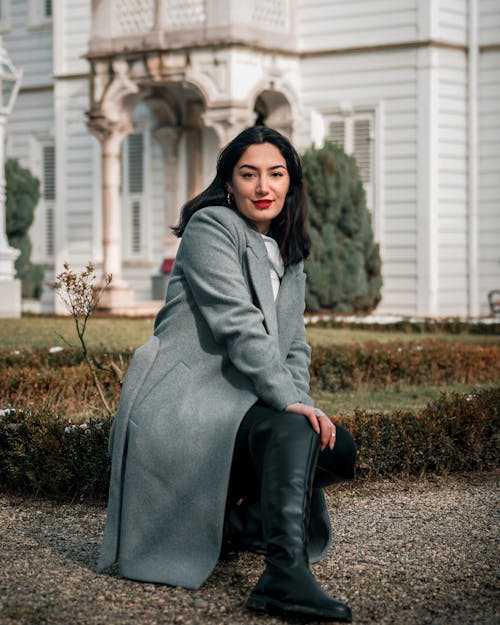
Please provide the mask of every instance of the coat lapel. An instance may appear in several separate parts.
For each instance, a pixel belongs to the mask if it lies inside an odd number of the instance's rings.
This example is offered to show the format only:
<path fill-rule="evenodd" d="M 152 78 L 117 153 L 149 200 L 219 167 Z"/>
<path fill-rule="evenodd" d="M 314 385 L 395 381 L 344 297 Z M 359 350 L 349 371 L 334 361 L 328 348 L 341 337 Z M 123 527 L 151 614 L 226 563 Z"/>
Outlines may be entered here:
<path fill-rule="evenodd" d="M 250 277 L 259 305 L 263 313 L 266 327 L 269 334 L 276 336 L 278 335 L 278 329 L 275 304 L 272 289 L 269 264 L 266 247 L 259 233 L 251 231 L 248 237 L 247 258 Z"/>

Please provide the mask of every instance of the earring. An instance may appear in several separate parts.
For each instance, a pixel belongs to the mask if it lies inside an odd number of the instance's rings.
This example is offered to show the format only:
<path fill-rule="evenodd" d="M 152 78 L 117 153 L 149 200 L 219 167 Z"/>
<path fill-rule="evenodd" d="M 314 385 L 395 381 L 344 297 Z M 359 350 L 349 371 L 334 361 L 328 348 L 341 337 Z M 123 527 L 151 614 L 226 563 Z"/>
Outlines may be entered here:
<path fill-rule="evenodd" d="M 226 198 L 228 207 L 231 207 L 231 194 L 229 190 L 230 189 L 227 189 L 227 193 Z"/>

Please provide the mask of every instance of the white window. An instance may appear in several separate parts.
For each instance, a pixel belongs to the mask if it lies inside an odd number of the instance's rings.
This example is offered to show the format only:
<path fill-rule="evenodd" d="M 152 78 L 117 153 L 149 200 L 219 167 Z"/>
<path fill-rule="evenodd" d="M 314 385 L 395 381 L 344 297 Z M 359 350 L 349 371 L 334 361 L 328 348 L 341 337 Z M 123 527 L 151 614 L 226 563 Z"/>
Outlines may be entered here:
<path fill-rule="evenodd" d="M 53 258 L 55 251 L 55 211 L 56 189 L 56 177 L 55 146 L 46 144 L 42 146 L 42 186 L 41 193 L 43 202 L 44 222 L 44 240 L 45 256 L 49 259 Z"/>
<path fill-rule="evenodd" d="M 375 208 L 374 204 L 375 196 L 374 158 L 375 150 L 374 121 L 374 114 L 370 112 L 361 112 L 344 116 L 340 114 L 327 116 L 327 138 L 341 147 L 356 159 L 360 175 L 362 180 L 366 195 L 367 207 L 373 212 Z"/>
<path fill-rule="evenodd" d="M 53 0 L 28 0 L 29 6 L 29 28 L 43 28 L 51 25 L 53 16 Z"/>
<path fill-rule="evenodd" d="M 123 179 L 125 218 L 124 230 L 126 241 L 126 249 L 129 256 L 135 257 L 142 254 L 145 246 L 144 235 L 144 209 L 145 203 L 144 192 L 145 188 L 144 175 L 145 142 L 143 132 L 133 132 L 125 141 L 123 153 Z"/>

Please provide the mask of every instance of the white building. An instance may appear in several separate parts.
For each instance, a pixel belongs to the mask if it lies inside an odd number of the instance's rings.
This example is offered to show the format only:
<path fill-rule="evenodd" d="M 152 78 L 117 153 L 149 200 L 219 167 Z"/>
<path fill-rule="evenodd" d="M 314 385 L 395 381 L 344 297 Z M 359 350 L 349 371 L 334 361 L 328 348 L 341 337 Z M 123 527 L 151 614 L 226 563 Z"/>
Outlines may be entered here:
<path fill-rule="evenodd" d="M 218 149 L 258 116 L 291 136 L 300 151 L 328 135 L 358 157 L 382 255 L 384 284 L 380 311 L 431 316 L 488 314 L 487 293 L 500 285 L 500 2 L 493 0 L 189 0 L 0 0 L 0 33 L 14 64 L 24 71 L 23 83 L 8 125 L 7 152 L 41 179 L 43 193 L 32 230 L 33 260 L 46 266 L 48 282 L 66 260 L 75 268 L 91 260 L 115 276 L 108 303 L 116 309 L 152 299 L 152 277 L 157 275 L 163 260 L 175 255 L 176 241 L 169 232 L 182 203 L 211 179 Z M 51 290 L 43 291 L 43 311 L 56 307 Z"/>

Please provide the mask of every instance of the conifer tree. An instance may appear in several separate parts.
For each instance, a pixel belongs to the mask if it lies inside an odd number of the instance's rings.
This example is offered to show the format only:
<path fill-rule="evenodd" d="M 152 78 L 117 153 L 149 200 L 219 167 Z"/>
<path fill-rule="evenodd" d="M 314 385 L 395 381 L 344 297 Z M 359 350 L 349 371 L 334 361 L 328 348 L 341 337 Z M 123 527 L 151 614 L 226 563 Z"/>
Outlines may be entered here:
<path fill-rule="evenodd" d="M 311 254 L 305 265 L 305 270 L 308 276 L 306 296 L 307 309 L 311 311 L 326 309 L 339 313 L 368 312 L 374 309 L 380 301 L 382 281 L 379 247 L 374 241 L 370 212 L 367 208 L 365 194 L 355 160 L 334 144 L 328 142 L 320 149 L 311 148 L 303 155 L 303 168 L 309 202 L 309 229 L 312 243 Z"/>
<path fill-rule="evenodd" d="M 6 231 L 9 244 L 13 247 L 19 249 L 21 253 L 15 262 L 16 276 L 22 280 L 22 297 L 40 298 L 42 288 L 43 272 L 42 267 L 31 264 L 30 259 L 32 246 L 28 235 L 28 231 L 33 221 L 35 207 L 39 199 L 39 180 L 31 175 L 29 170 L 20 166 L 16 159 L 8 159 L 5 163 L 6 207 Z"/>

